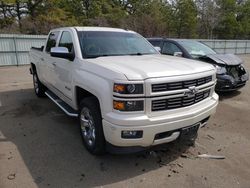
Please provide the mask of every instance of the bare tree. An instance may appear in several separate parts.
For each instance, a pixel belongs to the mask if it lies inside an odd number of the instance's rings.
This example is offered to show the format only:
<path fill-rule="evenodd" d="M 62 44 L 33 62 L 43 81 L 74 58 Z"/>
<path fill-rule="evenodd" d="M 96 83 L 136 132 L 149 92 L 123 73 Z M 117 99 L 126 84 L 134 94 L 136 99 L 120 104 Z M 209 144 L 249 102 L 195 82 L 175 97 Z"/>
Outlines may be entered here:
<path fill-rule="evenodd" d="M 198 32 L 200 36 L 198 37 L 204 37 L 210 39 L 214 38 L 213 33 L 214 30 L 218 22 L 220 14 L 218 10 L 218 5 L 217 7 L 216 1 L 212 0 L 196 0 L 197 10 L 198 8 L 199 29 L 198 27 L 199 32 Z"/>

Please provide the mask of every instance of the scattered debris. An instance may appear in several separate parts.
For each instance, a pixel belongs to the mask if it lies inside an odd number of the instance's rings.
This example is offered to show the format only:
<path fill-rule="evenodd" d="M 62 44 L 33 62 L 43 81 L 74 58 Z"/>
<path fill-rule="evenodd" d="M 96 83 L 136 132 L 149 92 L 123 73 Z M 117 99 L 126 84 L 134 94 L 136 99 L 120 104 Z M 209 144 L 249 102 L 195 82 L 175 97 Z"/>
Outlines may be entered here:
<path fill-rule="evenodd" d="M 9 174 L 7 178 L 10 180 L 11 180 L 15 179 L 16 175 L 15 173 L 10 173 L 12 174 Z"/>
<path fill-rule="evenodd" d="M 225 159 L 225 156 L 215 155 L 206 154 L 202 154 L 197 156 L 200 158 L 213 159 Z"/>
<path fill-rule="evenodd" d="M 216 151 L 220 152 L 222 149 L 220 148 Z"/>
<path fill-rule="evenodd" d="M 182 158 L 195 159 L 194 154 L 190 153 L 185 153 L 181 154 L 181 156 Z"/>
<path fill-rule="evenodd" d="M 188 155 L 186 153 L 182 153 L 181 156 L 183 158 L 188 158 Z"/>
<path fill-rule="evenodd" d="M 212 136 L 208 134 L 207 133 L 207 137 L 213 139 L 211 140 L 215 140 L 216 139 Z"/>
<path fill-rule="evenodd" d="M 170 173 L 169 175 L 168 173 L 168 177 L 171 177 Z"/>
<path fill-rule="evenodd" d="M 179 163 L 176 164 L 181 168 L 183 168 L 183 165 Z"/>
<path fill-rule="evenodd" d="M 169 165 L 167 164 L 162 161 L 161 161 L 159 162 L 158 163 L 160 167 Z"/>
<path fill-rule="evenodd" d="M 170 170 L 174 173 L 180 173 L 176 170 L 174 169 Z"/>

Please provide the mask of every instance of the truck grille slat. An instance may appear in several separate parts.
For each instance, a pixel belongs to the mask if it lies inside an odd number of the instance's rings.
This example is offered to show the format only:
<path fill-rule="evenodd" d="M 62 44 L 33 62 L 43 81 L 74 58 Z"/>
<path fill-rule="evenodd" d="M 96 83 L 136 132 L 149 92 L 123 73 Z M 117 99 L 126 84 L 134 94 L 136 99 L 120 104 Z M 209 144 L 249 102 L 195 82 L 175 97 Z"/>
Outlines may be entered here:
<path fill-rule="evenodd" d="M 192 105 L 201 101 L 205 99 L 209 96 L 210 92 L 210 89 L 203 91 L 198 93 L 193 96 L 189 97 L 186 96 L 182 97 L 171 98 L 167 99 L 155 100 L 152 101 L 152 111 L 157 111 L 166 110 L 175 109 L 183 107 L 186 107 Z"/>
<path fill-rule="evenodd" d="M 206 77 L 200 78 L 192 80 L 183 81 L 177 82 L 164 83 L 156 84 L 152 84 L 152 92 L 162 92 L 166 91 L 182 89 L 186 89 L 192 86 L 199 86 L 207 83 L 211 81 L 212 81 L 212 76 L 208 76 Z"/>

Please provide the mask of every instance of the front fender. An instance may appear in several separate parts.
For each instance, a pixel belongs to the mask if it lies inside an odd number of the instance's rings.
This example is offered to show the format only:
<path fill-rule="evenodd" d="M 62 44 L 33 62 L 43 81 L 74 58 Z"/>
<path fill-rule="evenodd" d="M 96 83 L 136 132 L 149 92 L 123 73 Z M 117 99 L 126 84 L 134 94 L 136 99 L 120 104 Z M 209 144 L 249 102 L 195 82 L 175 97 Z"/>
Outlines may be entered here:
<path fill-rule="evenodd" d="M 77 70 L 75 73 L 74 78 L 74 99 L 73 104 L 76 110 L 77 108 L 78 110 L 77 98 L 77 94 L 76 90 L 77 86 L 87 91 L 95 96 L 99 101 L 101 112 L 103 118 L 108 112 L 112 111 L 112 82 L 97 75 L 86 71 L 81 70 Z"/>

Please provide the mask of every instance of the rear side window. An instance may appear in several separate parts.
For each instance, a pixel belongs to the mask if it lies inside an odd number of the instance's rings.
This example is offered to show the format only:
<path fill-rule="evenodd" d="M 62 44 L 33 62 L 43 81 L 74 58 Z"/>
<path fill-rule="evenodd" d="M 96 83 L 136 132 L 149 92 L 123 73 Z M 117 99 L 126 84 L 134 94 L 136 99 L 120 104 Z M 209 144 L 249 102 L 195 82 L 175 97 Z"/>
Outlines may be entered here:
<path fill-rule="evenodd" d="M 50 53 L 51 48 L 56 46 L 56 42 L 59 34 L 58 30 L 57 32 L 51 32 L 48 38 L 47 44 L 46 47 L 46 52 Z"/>
<path fill-rule="evenodd" d="M 73 41 L 70 33 L 66 31 L 64 31 L 61 36 L 61 38 L 59 42 L 59 47 L 64 47 L 68 48 L 68 51 L 72 53 L 73 51 Z"/>
<path fill-rule="evenodd" d="M 157 41 L 149 40 L 149 41 L 153 46 L 157 47 L 161 47 L 161 41 Z"/>
<path fill-rule="evenodd" d="M 164 42 L 164 44 L 162 50 L 162 54 L 170 55 L 174 55 L 175 52 L 182 52 L 180 48 L 176 45 L 170 42 Z"/>

